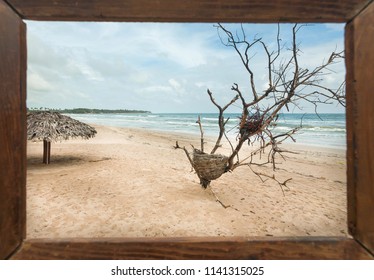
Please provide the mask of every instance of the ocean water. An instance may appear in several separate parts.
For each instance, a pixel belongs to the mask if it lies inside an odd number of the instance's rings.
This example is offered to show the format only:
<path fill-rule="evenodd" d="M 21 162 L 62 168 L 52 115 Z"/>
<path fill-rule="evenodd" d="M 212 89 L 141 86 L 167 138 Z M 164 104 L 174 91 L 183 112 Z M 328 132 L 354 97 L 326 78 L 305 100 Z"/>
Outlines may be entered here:
<path fill-rule="evenodd" d="M 274 130 L 275 133 L 283 133 L 301 125 L 303 126 L 294 136 L 296 143 L 306 145 L 344 149 L 346 148 L 346 137 L 345 114 L 319 114 L 319 118 L 316 114 L 281 114 L 278 119 L 278 123 Z M 179 132 L 200 135 L 200 130 L 196 122 L 199 114 L 189 113 L 140 113 L 138 114 L 69 114 L 71 117 L 89 124 L 96 124 L 108 126 L 141 128 L 158 131 L 173 132 Z M 217 120 L 218 114 L 212 113 L 204 113 L 200 115 L 205 135 L 214 136 L 218 134 L 219 130 Z M 229 113 L 224 116 L 230 118 L 226 126 L 227 133 L 230 138 L 234 138 L 238 132 L 237 126 L 239 121 L 240 114 Z M 287 142 L 293 142 L 290 138 Z"/>

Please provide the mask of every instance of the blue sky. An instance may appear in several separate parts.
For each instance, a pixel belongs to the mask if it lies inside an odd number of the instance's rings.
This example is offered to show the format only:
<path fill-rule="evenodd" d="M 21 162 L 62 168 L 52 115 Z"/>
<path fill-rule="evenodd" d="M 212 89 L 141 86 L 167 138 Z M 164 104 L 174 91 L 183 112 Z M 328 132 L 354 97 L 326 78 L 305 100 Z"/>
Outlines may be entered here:
<path fill-rule="evenodd" d="M 167 112 L 216 112 L 216 108 L 211 103 L 206 92 L 208 88 L 213 92 L 217 100 L 223 104 L 235 95 L 230 89 L 233 83 L 237 83 L 244 92 L 249 91 L 249 81 L 239 58 L 233 49 L 222 45 L 213 24 L 151 23 L 131 23 L 41 22 L 27 21 L 28 66 L 27 107 L 69 108 L 136 109 L 148 110 L 156 113 Z M 315 24 L 303 28 L 298 37 L 303 52 L 300 58 L 303 67 L 312 67 L 321 63 L 333 50 L 344 50 L 344 26 L 340 24 Z M 275 44 L 276 24 L 249 24 L 245 26 L 249 38 L 261 36 L 271 46 Z M 266 84 L 266 70 L 262 53 L 257 53 L 253 60 L 256 71 L 256 84 L 260 87 Z M 334 89 L 344 80 L 345 70 L 344 63 L 333 66 L 336 74 L 326 77 L 326 84 Z M 282 42 L 290 42 L 290 24 L 281 25 Z M 335 105 L 321 107 L 320 112 L 344 112 L 343 108 Z M 300 105 L 308 112 L 315 110 L 307 104 Z M 226 25 L 234 30 L 239 25 Z"/>

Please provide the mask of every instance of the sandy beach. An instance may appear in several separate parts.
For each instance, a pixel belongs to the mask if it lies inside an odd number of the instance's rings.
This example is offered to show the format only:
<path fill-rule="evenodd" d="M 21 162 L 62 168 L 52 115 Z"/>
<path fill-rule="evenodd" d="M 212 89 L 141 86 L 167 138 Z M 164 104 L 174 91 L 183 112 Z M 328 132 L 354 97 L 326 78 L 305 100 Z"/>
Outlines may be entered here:
<path fill-rule="evenodd" d="M 51 165 L 42 164 L 42 142 L 28 142 L 27 199 L 27 238 L 109 237 L 169 237 L 232 236 L 347 236 L 346 214 L 346 163 L 344 150 L 309 147 L 295 144 L 288 148 L 299 154 L 289 154 L 286 161 L 281 161 L 276 176 L 281 179 L 293 178 L 284 190 L 272 180 L 263 182 L 247 167 L 238 168 L 232 173 L 227 173 L 210 185 L 223 204 L 231 206 L 224 209 L 211 192 L 202 188 L 183 151 L 174 149 L 175 141 L 189 148 L 190 143 L 198 147 L 199 137 L 136 129 L 95 126 L 98 132 L 95 138 L 88 140 L 71 140 L 52 144 Z M 211 139 L 206 139 L 208 148 L 213 146 Z M 273 174 L 270 167 L 260 170 Z"/>

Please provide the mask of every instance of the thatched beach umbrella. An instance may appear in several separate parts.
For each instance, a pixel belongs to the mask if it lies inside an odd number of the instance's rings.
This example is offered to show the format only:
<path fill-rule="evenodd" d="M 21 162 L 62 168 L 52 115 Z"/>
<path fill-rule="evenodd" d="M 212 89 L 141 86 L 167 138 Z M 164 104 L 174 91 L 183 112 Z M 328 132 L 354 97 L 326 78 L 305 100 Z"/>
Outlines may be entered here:
<path fill-rule="evenodd" d="M 75 138 L 80 137 L 84 139 L 88 139 L 95 136 L 96 132 L 95 128 L 72 118 L 61 114 L 57 112 L 45 111 L 33 111 L 27 113 L 27 140 L 39 141 L 43 140 L 43 163 L 49 164 L 50 158 L 51 142 L 56 141 L 67 140 L 71 138 Z"/>

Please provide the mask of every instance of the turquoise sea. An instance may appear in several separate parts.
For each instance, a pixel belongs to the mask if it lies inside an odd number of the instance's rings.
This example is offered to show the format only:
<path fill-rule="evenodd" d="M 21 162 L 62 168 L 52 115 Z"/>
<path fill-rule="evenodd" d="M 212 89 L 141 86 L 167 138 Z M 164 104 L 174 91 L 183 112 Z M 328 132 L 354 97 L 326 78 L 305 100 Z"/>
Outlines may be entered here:
<path fill-rule="evenodd" d="M 200 114 L 205 134 L 212 136 L 217 135 L 218 131 L 217 118 L 218 114 L 212 113 L 205 113 L 201 114 L 195 113 L 140 113 L 138 114 L 69 114 L 71 117 L 90 124 L 96 124 L 108 126 L 141 128 L 158 131 L 190 133 L 200 135 L 199 127 L 196 121 Z M 278 125 L 274 128 L 275 132 L 286 132 L 300 125 L 302 119 L 302 129 L 295 134 L 296 143 L 307 145 L 345 149 L 346 147 L 346 137 L 345 114 L 319 114 L 319 117 L 315 114 L 280 114 L 278 121 Z M 229 136 L 234 137 L 238 132 L 237 127 L 239 114 L 229 113 L 224 116 L 231 118 L 225 128 Z"/>

